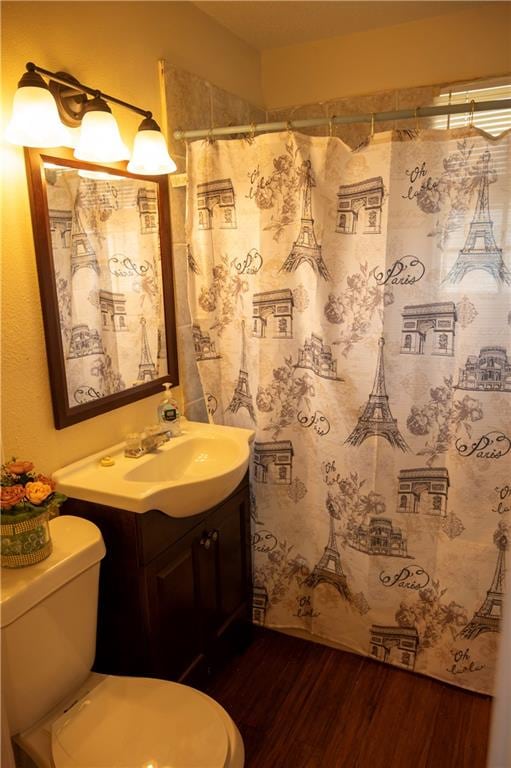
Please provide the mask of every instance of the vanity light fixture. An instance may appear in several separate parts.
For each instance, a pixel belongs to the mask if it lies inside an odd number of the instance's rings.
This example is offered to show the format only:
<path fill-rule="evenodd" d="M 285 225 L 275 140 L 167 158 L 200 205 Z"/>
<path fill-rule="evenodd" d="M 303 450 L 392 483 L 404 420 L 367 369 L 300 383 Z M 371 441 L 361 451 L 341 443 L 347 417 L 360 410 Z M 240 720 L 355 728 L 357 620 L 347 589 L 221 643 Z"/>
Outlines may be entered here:
<path fill-rule="evenodd" d="M 27 64 L 27 70 L 20 79 L 14 98 L 12 115 L 5 132 L 5 138 L 11 143 L 24 146 L 46 148 L 58 146 L 69 146 L 70 137 L 65 126 L 60 121 L 56 103 L 42 76 L 33 70 L 29 70 Z"/>
<path fill-rule="evenodd" d="M 98 96 L 86 102 L 82 119 L 79 138 L 74 154 L 77 159 L 92 162 L 100 162 L 104 163 L 121 161 L 129 159 L 130 154 L 128 149 L 122 140 L 117 123 L 107 102 Z"/>
<path fill-rule="evenodd" d="M 130 172 L 142 175 L 161 175 L 175 172 L 176 166 L 169 154 L 165 139 L 151 112 L 87 86 L 66 72 L 51 72 L 30 62 L 26 64 L 27 71 L 19 82 L 13 105 L 13 113 L 5 134 L 7 141 L 18 145 L 45 148 L 61 146 L 75 147 L 74 154 L 77 159 L 90 162 L 111 163 L 129 159 L 130 154 L 120 135 L 118 127 L 108 102 L 115 103 L 139 114 L 144 117 L 135 138 L 133 156 L 128 166 Z M 44 80 L 42 74 L 49 78 L 48 86 Z M 74 135 L 79 125 L 78 140 Z"/>
<path fill-rule="evenodd" d="M 134 141 L 133 155 L 128 165 L 128 170 L 133 173 L 154 175 L 167 173 L 173 173 L 176 169 L 176 165 L 168 153 L 166 142 L 156 121 L 152 117 L 143 119 L 140 125 Z"/>

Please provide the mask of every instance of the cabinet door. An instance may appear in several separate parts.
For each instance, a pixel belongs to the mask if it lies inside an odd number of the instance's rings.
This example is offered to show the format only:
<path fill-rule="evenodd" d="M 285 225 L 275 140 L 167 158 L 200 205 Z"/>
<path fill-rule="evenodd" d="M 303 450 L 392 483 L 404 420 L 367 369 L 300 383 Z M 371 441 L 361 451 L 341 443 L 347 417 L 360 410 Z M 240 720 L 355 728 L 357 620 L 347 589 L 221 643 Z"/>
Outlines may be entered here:
<path fill-rule="evenodd" d="M 198 596 L 200 608 L 200 623 L 205 645 L 212 633 L 216 632 L 216 627 L 218 623 L 219 605 L 218 564 L 217 535 L 208 524 L 196 538 L 193 545 L 197 564 L 197 576 Z"/>
<path fill-rule="evenodd" d="M 201 616 L 196 545 L 197 539 L 188 537 L 177 547 L 172 547 L 165 555 L 167 563 L 158 567 L 150 581 L 150 586 L 153 597 L 150 622 L 157 621 L 152 634 L 155 640 L 157 674 L 168 679 L 180 679 L 185 672 L 200 661 L 204 647 L 201 628 Z"/>
<path fill-rule="evenodd" d="M 218 629 L 236 615 L 247 602 L 250 588 L 250 582 L 249 519 L 249 506 L 248 489 L 245 489 L 230 499 L 219 509 L 215 511 L 207 522 L 209 528 L 212 532 L 216 551 L 218 602 Z"/>

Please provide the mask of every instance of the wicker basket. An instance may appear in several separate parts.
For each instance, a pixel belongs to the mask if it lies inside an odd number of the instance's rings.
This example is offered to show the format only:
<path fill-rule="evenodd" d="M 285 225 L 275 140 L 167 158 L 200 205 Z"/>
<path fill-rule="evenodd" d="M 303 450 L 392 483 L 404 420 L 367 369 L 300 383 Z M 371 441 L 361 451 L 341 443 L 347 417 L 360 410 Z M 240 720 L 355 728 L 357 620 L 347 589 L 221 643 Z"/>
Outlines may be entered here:
<path fill-rule="evenodd" d="M 49 516 L 48 510 L 46 509 L 40 515 L 18 523 L 0 523 L 1 563 L 1 567 L 12 568 L 17 568 L 35 564 L 47 558 L 52 553 L 52 544 L 48 522 Z"/>

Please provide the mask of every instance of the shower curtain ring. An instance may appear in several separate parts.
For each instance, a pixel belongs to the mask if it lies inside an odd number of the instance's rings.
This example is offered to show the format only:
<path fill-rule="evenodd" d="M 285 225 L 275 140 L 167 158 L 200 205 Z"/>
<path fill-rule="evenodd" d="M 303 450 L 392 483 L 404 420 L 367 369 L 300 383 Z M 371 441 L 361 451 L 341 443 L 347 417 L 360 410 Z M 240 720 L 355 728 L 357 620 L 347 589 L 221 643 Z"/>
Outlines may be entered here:
<path fill-rule="evenodd" d="M 328 123 L 329 127 L 329 136 L 332 137 L 333 133 L 333 121 L 335 117 L 335 115 L 332 115 L 329 119 Z"/>
<path fill-rule="evenodd" d="M 370 133 L 371 139 L 374 135 L 375 129 L 375 113 L 371 113 L 371 120 Z"/>
<path fill-rule="evenodd" d="M 211 127 L 208 132 L 207 140 L 210 144 L 214 143 L 213 130 L 213 128 Z"/>
<path fill-rule="evenodd" d="M 255 123 L 251 123 L 250 127 L 249 140 L 251 142 L 253 142 L 255 138 L 256 126 L 256 124 Z"/>
<path fill-rule="evenodd" d="M 293 129 L 292 126 L 292 121 L 288 120 L 286 125 L 287 131 L 290 135 L 291 134 Z"/>
<path fill-rule="evenodd" d="M 474 121 L 475 104 L 475 100 L 472 99 L 470 103 L 469 127 L 471 128 L 474 126 L 473 119 Z"/>

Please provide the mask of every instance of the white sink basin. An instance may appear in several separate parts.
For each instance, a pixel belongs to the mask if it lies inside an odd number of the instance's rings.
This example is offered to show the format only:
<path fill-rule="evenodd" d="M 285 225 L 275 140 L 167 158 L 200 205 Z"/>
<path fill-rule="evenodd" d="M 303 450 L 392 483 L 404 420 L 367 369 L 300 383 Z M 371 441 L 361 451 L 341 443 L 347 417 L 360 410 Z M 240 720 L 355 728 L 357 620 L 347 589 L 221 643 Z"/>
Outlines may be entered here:
<path fill-rule="evenodd" d="M 183 434 L 170 440 L 154 452 L 135 459 L 124 457 L 124 444 L 119 444 L 59 469 L 53 476 L 59 491 L 71 497 L 116 507 L 139 513 L 157 509 L 172 517 L 185 517 L 199 514 L 225 499 L 237 486 L 247 470 L 249 459 L 249 446 L 256 433 L 252 430 L 193 422 L 182 419 Z M 111 466 L 102 466 L 99 461 L 108 455 L 116 462 Z"/>

